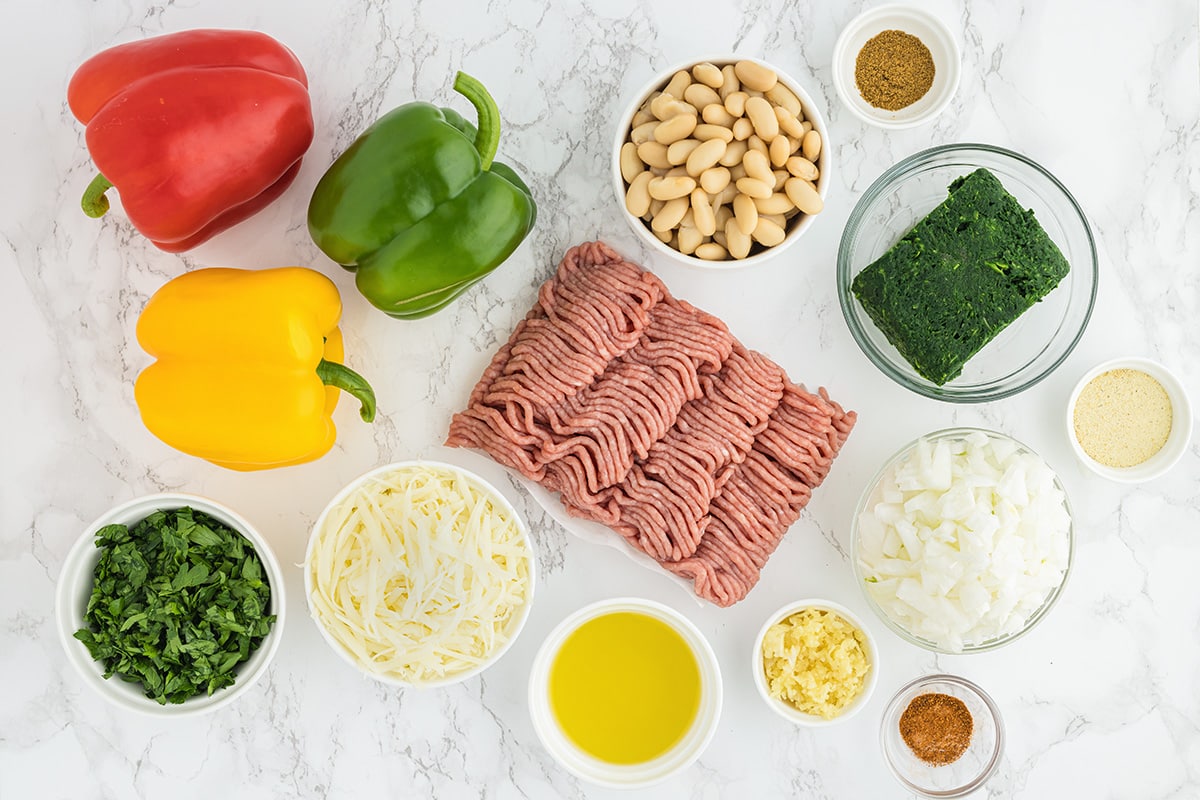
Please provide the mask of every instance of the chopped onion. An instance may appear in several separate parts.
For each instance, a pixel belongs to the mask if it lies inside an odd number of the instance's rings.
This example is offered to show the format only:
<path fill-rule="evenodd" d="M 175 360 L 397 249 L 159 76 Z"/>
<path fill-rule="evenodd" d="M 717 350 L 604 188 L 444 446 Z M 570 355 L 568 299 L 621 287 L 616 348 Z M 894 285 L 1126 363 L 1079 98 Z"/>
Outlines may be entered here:
<path fill-rule="evenodd" d="M 858 521 L 858 560 L 869 594 L 890 619 L 911 633 L 951 652 L 1017 632 L 1060 584 L 1068 564 L 1070 520 L 1063 492 L 1056 486 L 1054 473 L 1042 459 L 1007 440 L 973 432 L 960 436 L 919 440 L 906 458 L 883 474 Z"/>

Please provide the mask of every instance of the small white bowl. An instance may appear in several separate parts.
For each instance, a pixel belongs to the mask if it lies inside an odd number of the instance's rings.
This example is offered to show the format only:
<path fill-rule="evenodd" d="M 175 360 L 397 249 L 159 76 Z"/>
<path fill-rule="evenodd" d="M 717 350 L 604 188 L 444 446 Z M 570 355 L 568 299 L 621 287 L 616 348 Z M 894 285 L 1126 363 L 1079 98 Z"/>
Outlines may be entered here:
<path fill-rule="evenodd" d="M 632 119 L 648 97 L 668 84 L 674 74 L 681 70 L 690 70 L 698 64 L 708 62 L 720 67 L 742 61 L 751 61 L 776 72 L 779 82 L 792 91 L 800 102 L 805 118 L 821 136 L 822 146 L 816 163 L 819 173 L 815 186 L 824 202 L 832 182 L 831 146 L 828 129 L 814 100 L 797 81 L 774 65 L 756 58 L 724 54 L 706 58 L 691 59 L 674 65 L 653 77 L 636 93 L 622 116 L 616 129 L 612 151 L 611 174 L 614 190 L 621 214 L 641 241 L 652 250 L 679 264 L 702 269 L 727 270 L 747 267 L 763 263 L 788 249 L 821 215 L 799 214 L 791 220 L 784 240 L 780 244 L 741 260 L 709 261 L 681 253 L 658 239 L 644 221 L 628 212 L 625 206 L 627 187 L 620 171 L 620 150 L 630 135 Z"/>
<path fill-rule="evenodd" d="M 912 127 L 931 121 L 947 107 L 956 92 L 960 77 L 960 51 L 956 40 L 944 22 L 933 14 L 914 6 L 895 4 L 872 8 L 855 17 L 843 30 L 835 44 L 832 57 L 833 81 L 837 92 L 848 109 L 862 121 L 887 129 L 900 129 Z M 935 68 L 934 79 L 928 93 L 907 107 L 893 111 L 877 108 L 866 101 L 858 90 L 856 80 L 856 62 L 858 54 L 867 41 L 886 30 L 900 30 L 915 36 L 929 49 Z"/>
<path fill-rule="evenodd" d="M 784 718 L 798 725 L 812 727 L 824 727 L 842 722 L 851 717 L 865 706 L 874 690 L 879 675 L 878 650 L 874 637 L 860 618 L 846 607 L 831 601 L 816 598 L 800 600 L 785 605 L 768 617 L 755 639 L 753 652 L 751 656 L 751 666 L 756 688 L 764 701 L 770 708 Z M 836 717 L 829 719 L 800 711 L 791 704 L 770 695 L 765 676 L 762 648 L 763 642 L 770 627 L 795 613 L 807 609 L 819 609 L 834 613 L 843 618 L 863 634 L 867 659 L 870 667 L 864 686 L 858 696 Z"/>
<path fill-rule="evenodd" d="M 1083 375 L 1076 385 L 1067 404 L 1065 421 L 1068 439 L 1079 461 L 1097 475 L 1120 483 L 1139 483 L 1155 479 L 1166 473 L 1182 458 L 1191 441 L 1193 430 L 1192 409 L 1188 394 L 1180 380 L 1164 366 L 1149 359 L 1130 357 L 1111 360 L 1098 365 Z M 1103 373 L 1118 369 L 1130 369 L 1144 372 L 1156 380 L 1166 391 L 1172 407 L 1172 428 L 1165 444 L 1156 454 L 1146 461 L 1133 467 L 1119 468 L 1107 466 L 1091 458 L 1083 449 L 1076 437 L 1074 427 L 1074 413 L 1079 396 L 1088 383 Z"/>
<path fill-rule="evenodd" d="M 107 511 L 86 527 L 67 555 L 60 576 L 56 594 L 57 629 L 69 661 L 86 683 L 106 700 L 123 709 L 161 717 L 176 717 L 208 713 L 226 706 L 245 693 L 262 677 L 275 654 L 281 641 L 286 607 L 285 581 L 280 565 L 266 541 L 254 526 L 234 511 L 210 499 L 183 493 L 163 493 L 136 498 Z M 95 533 L 104 526 L 114 524 L 133 526 L 156 511 L 177 509 L 186 506 L 205 514 L 237 531 L 250 541 L 263 564 L 271 591 L 269 612 L 277 617 L 269 632 L 248 660 L 237 666 L 237 682 L 210 695 L 197 696 L 179 704 L 162 705 L 145 695 L 141 685 L 124 681 L 117 675 L 105 680 L 102 663 L 93 659 L 85 645 L 72 635 L 87 625 L 84 616 L 94 585 L 94 573 L 102 552 L 95 545 Z"/>
<path fill-rule="evenodd" d="M 716 656 L 708 642 L 690 620 L 668 606 L 640 598 L 625 597 L 602 601 L 587 606 L 568 616 L 546 638 L 533 662 L 528 691 L 530 712 L 537 737 L 560 765 L 577 777 L 597 785 L 613 788 L 637 788 L 658 783 L 683 770 L 695 762 L 707 747 L 716 731 L 723 703 L 722 679 Z M 699 710 L 690 730 L 674 748 L 654 760 L 640 764 L 616 765 L 602 761 L 579 749 L 566 736 L 555 719 L 549 696 L 549 676 L 554 659 L 567 637 L 585 623 L 597 617 L 618 612 L 633 612 L 645 614 L 665 623 L 682 636 L 696 658 L 701 678 L 701 694 Z"/>
<path fill-rule="evenodd" d="M 536 585 L 537 562 L 531 536 L 526 522 L 505 496 L 490 483 L 472 471 L 452 464 L 429 460 L 410 460 L 381 466 L 356 478 L 335 495 L 322 512 L 314 524 L 306 550 L 303 568 L 306 599 L 310 614 L 323 639 L 339 657 L 368 677 L 384 684 L 406 688 L 440 688 L 465 681 L 477 675 L 498 661 L 517 639 L 523 629 L 532 606 Z M 448 675 L 440 679 L 417 683 L 393 676 L 380 674 L 370 670 L 344 645 L 329 632 L 314 608 L 311 600 L 314 590 L 310 566 L 318 532 L 323 528 L 329 514 L 359 487 L 381 475 L 411 466 L 421 466 L 451 471 L 465 477 L 492 495 L 490 499 L 515 520 L 527 546 L 528 558 L 528 584 L 525 604 L 509 623 L 509 639 L 491 653 L 485 661 L 472 668 Z"/>

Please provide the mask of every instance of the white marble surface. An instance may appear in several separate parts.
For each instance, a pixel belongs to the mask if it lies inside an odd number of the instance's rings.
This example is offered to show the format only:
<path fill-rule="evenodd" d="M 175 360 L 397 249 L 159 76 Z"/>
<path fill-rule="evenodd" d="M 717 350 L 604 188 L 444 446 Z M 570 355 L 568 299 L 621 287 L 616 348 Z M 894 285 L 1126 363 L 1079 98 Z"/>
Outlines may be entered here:
<path fill-rule="evenodd" d="M 915 675 L 945 669 L 979 681 L 998 701 L 1010 735 L 1002 767 L 986 789 L 988 797 L 1165 799 L 1200 797 L 1200 453 L 1194 444 L 1174 472 L 1145 486 L 1123 487 L 1094 478 L 1073 463 L 1062 422 L 1067 393 L 1093 363 L 1120 355 L 1148 355 L 1177 370 L 1200 401 L 1200 203 L 1200 70 L 1196 2 L 921 0 L 950 24 L 964 50 L 962 84 L 951 108 L 931 125 L 897 133 L 866 128 L 840 106 L 830 82 L 829 58 L 837 32 L 864 4 L 772 0 L 714 5 L 685 2 L 419 2 L 283 0 L 190 2 L 10 0 L 0 10 L 0 60 L 7 78 L 0 120 L 0 321 L 9 386 L 0 399 L 0 798 L 615 797 L 571 778 L 539 747 L 526 710 L 526 675 L 541 638 L 570 610 L 606 596 L 634 594 L 670 603 L 694 620 L 712 641 L 725 673 L 726 705 L 717 737 L 695 767 L 636 798 L 902 798 L 878 751 L 879 716 L 891 692 Z M 186 489 L 228 503 L 260 525 L 285 563 L 300 562 L 310 523 L 339 486 L 374 465 L 426 452 L 438 443 L 490 354 L 509 332 L 566 246 L 598 236 L 638 256 L 607 182 L 611 127 L 634 89 L 667 63 L 722 50 L 763 57 L 791 72 L 824 104 L 836 149 L 837 179 L 824 215 L 787 259 L 752 273 L 702 274 L 661 269 L 675 293 L 721 315 L 744 341 L 773 355 L 798 379 L 826 386 L 861 418 L 834 470 L 747 600 L 729 611 L 700 607 L 671 584 L 608 549 L 574 540 L 531 501 L 523 503 L 541 551 L 540 594 L 522 638 L 495 669 L 454 689 L 423 692 L 388 689 L 361 679 L 325 647 L 305 613 L 299 569 L 289 570 L 290 620 L 270 675 L 242 702 L 208 717 L 171 722 L 132 716 L 95 697 L 69 669 L 53 628 L 52 594 L 65 553 L 89 521 L 116 502 L 162 489 Z M 875 622 L 883 657 L 878 690 L 864 713 L 838 727 L 816 731 L 791 727 L 760 704 L 748 672 L 750 642 L 766 613 L 801 594 L 829 597 L 870 616 L 846 561 L 851 508 L 870 473 L 903 442 L 950 423 L 983 424 L 1010 433 L 1040 450 L 1063 477 L 1076 509 L 1079 537 L 1075 569 L 1061 603 L 1032 634 L 999 652 L 940 659 L 902 642 Z M 886 166 L 930 144 L 980 140 L 1020 150 L 1048 167 L 1072 190 L 1094 223 L 1102 276 L 1093 322 L 1073 355 L 1051 378 L 1021 396 L 984 406 L 955 407 L 908 394 L 877 372 L 853 344 L 837 306 L 832 269 L 841 228 L 856 198 Z M 64 96 L 74 66 L 105 46 L 162 32 L 205 26 L 260 28 L 293 47 L 310 74 L 318 133 L 296 184 L 269 210 L 182 258 L 159 252 L 135 234 L 118 210 L 99 223 L 83 217 L 76 202 L 94 171 Z M 317 463 L 265 473 L 235 474 L 169 450 L 142 428 L 131 387 L 147 359 L 133 340 L 136 317 L 151 292 L 183 270 L 208 265 L 263 267 L 298 263 L 322 269 L 343 289 L 348 361 L 375 381 L 382 413 L 374 426 L 362 425 L 349 401 L 338 408 L 339 444 Z M 351 277 L 319 255 L 302 223 L 309 192 L 332 159 L 376 116 L 415 97 L 446 102 L 458 67 L 486 81 L 507 123 L 500 153 L 529 179 L 541 208 L 537 229 L 509 262 L 447 311 L 421 322 L 395 322 L 374 311 L 354 291 Z"/>

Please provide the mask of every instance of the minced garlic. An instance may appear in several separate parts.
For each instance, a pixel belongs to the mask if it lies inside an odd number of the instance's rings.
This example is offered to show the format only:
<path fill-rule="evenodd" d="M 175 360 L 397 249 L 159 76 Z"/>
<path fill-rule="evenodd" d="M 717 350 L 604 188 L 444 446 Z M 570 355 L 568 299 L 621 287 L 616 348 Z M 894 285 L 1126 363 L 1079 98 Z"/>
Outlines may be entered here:
<path fill-rule="evenodd" d="M 772 697 L 783 700 L 802 712 L 831 719 L 839 715 L 863 690 L 870 669 L 863 632 L 838 614 L 823 609 L 806 608 L 769 627 L 762 643 L 763 666 L 769 693 Z"/>
<path fill-rule="evenodd" d="M 1106 371 L 1090 381 L 1079 394 L 1073 413 L 1074 435 L 1085 453 L 1100 464 L 1115 468 L 1130 468 L 1145 462 L 1162 449 L 1171 433 L 1173 409 L 1165 388 L 1154 378 L 1141 370 L 1122 368 Z"/>

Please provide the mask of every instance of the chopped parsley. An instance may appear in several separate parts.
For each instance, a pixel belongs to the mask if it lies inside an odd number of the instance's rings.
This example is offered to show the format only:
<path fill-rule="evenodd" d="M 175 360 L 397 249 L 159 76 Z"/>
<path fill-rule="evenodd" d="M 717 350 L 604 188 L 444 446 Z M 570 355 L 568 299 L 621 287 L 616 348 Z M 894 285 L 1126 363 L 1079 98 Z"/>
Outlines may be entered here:
<path fill-rule="evenodd" d="M 235 668 L 258 647 L 276 619 L 267 613 L 271 591 L 263 566 L 251 543 L 241 534 L 209 516 L 188 507 L 157 511 L 133 526 L 108 525 L 96 532 L 96 546 L 103 552 L 95 569 L 93 590 L 84 616 L 88 626 L 73 635 L 88 647 L 93 658 L 104 663 L 104 678 L 116 675 L 125 681 L 141 684 L 147 696 L 163 704 L 179 704 L 196 695 L 211 694 L 236 682 Z"/>

